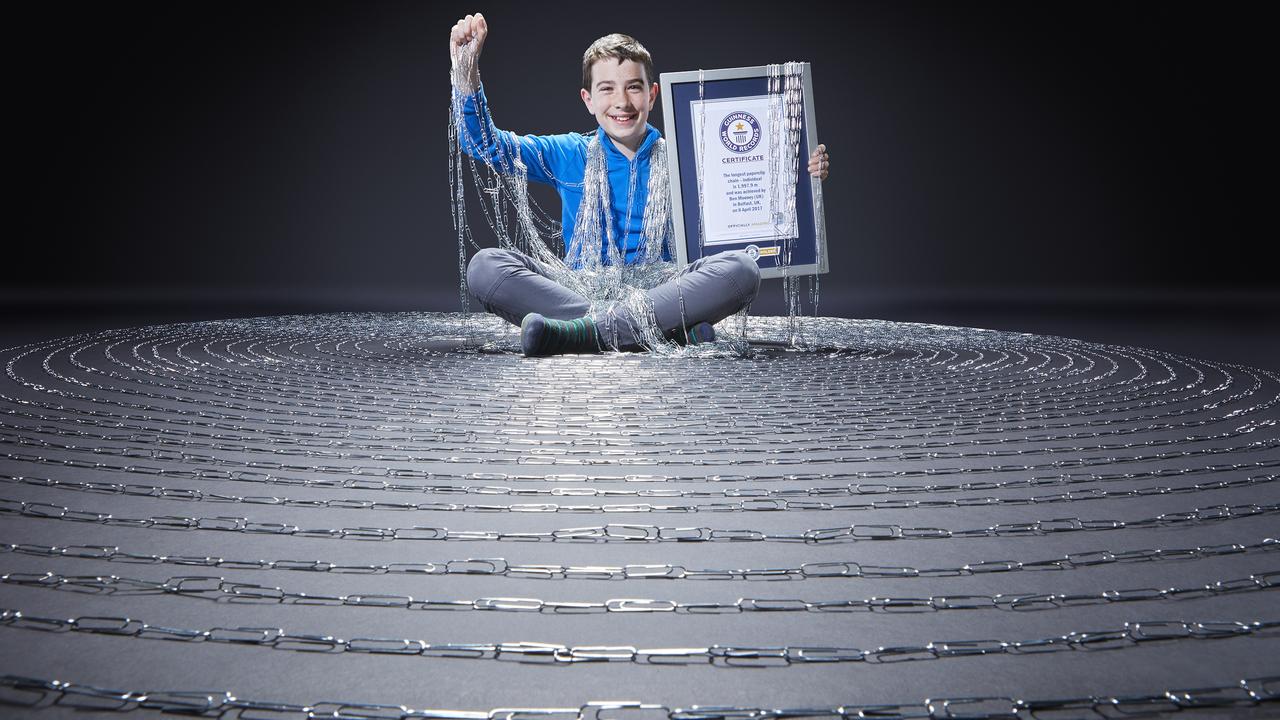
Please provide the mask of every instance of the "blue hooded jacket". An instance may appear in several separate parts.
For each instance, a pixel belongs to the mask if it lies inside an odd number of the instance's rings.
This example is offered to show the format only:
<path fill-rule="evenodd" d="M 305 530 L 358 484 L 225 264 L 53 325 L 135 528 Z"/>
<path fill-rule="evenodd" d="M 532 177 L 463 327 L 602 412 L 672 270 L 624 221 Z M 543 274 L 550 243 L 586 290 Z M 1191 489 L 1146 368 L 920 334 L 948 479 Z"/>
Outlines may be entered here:
<path fill-rule="evenodd" d="M 529 180 L 554 186 L 562 201 L 562 224 L 566 250 L 570 246 L 581 201 L 590 135 L 575 133 L 552 135 L 520 135 L 496 129 L 492 121 L 482 86 L 472 95 L 459 95 L 455 87 L 455 99 L 462 103 L 465 127 L 459 128 L 459 141 L 463 151 L 475 158 L 489 162 L 501 172 L 513 172 L 513 157 L 518 157 L 526 167 Z M 612 233 L 618 248 L 628 264 L 635 262 L 642 235 L 644 210 L 646 206 L 652 150 L 662 133 L 646 123 L 646 133 L 633 161 L 623 155 L 600 127 L 595 132 L 604 151 L 611 193 L 610 197 Z M 628 199 L 632 163 L 636 163 L 636 182 L 629 214 Z M 664 242 L 662 259 L 670 261 L 669 246 Z M 601 260 L 608 265 L 607 250 L 602 243 Z M 575 258 L 565 258 L 572 268 L 581 264 Z M 602 229 L 601 238 L 609 237 Z"/>

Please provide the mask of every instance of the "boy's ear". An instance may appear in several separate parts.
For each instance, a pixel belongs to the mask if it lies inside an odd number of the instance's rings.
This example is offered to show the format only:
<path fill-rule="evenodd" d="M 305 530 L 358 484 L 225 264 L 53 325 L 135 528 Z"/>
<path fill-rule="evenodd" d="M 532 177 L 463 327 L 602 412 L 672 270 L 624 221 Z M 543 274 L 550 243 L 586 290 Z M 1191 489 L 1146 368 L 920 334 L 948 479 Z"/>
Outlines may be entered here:
<path fill-rule="evenodd" d="M 660 85 L 657 83 L 652 83 L 650 89 L 650 106 L 656 105 L 660 91 Z"/>
<path fill-rule="evenodd" d="M 593 115 L 595 114 L 591 104 L 591 95 L 589 91 L 585 89 L 580 89 L 580 95 L 588 112 Z"/>

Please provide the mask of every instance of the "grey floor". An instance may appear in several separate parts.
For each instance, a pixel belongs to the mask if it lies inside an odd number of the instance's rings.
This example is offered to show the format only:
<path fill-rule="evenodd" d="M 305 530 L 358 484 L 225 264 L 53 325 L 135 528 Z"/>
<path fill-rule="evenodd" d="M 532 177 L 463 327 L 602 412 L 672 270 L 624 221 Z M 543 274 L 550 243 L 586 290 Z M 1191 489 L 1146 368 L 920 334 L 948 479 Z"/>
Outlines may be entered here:
<path fill-rule="evenodd" d="M 753 670 L 674 668 L 612 663 L 580 667 L 268 651 L 226 644 L 190 644 L 0 627 L 0 673 L 132 689 L 233 690 L 238 696 L 284 702 L 346 701 L 486 711 L 498 707 L 575 707 L 586 701 L 625 699 L 682 707 L 696 704 L 783 707 L 916 702 L 928 697 L 1000 696 L 1047 698 L 1097 694 L 1123 695 L 1228 684 L 1241 678 L 1280 675 L 1276 635 L 1132 647 L 1122 650 L 946 659 L 933 662 L 814 666 Z M 293 632 L 473 642 L 511 640 L 661 647 L 701 646 L 732 638 L 737 644 L 890 646 L 963 639 L 1039 637 L 1108 629 L 1135 620 L 1278 620 L 1273 593 L 1266 591 L 1165 602 L 1072 607 L 1046 612 L 875 613 L 824 615 L 783 613 L 704 617 L 666 614 L 555 616 L 520 613 L 401 613 L 392 610 L 199 601 L 144 594 L 93 595 L 0 585 L 0 605 L 50 617 L 122 616 L 178 627 L 281 627 Z M 444 582 L 389 576 L 218 570 L 223 576 L 320 595 L 367 593 L 437 597 L 511 596 L 587 600 L 621 597 L 673 597 L 682 602 L 717 602 L 738 597 L 766 597 L 1073 592 L 1199 584 L 1278 570 L 1278 554 L 1260 552 L 1202 560 L 1113 564 L 1080 573 L 1047 572 L 929 581 L 869 580 L 854 589 L 756 581 L 654 584 L 527 580 L 449 575 Z M 941 302 L 927 298 L 918 302 L 861 303 L 866 315 L 890 320 L 1016 331 L 1084 340 L 1101 345 L 1146 348 L 1202 360 L 1280 371 L 1280 338 L 1272 301 L 1097 305 L 1074 303 Z M 1054 557 L 1083 551 L 1210 546 L 1280 537 L 1273 515 L 1231 521 L 1118 532 L 1101 539 L 1091 532 L 1023 539 L 999 537 L 953 542 L 856 546 L 857 561 L 871 565 L 961 564 L 979 559 Z M 358 543 L 232 534 L 212 538 L 0 515 L 0 543 L 120 545 L 138 552 L 242 557 L 323 557 L 352 564 L 423 561 L 422 553 L 379 543 Z M 432 557 L 513 557 L 528 563 L 575 564 L 679 562 L 691 567 L 783 567 L 797 558 L 794 546 L 698 544 L 617 549 L 600 545 L 475 543 L 428 549 Z M 0 329 L 0 348 L 109 329 L 288 312 L 297 309 L 229 307 L 145 308 L 19 308 Z M 207 574 L 207 569 L 123 564 L 0 553 L 0 572 L 112 575 L 149 578 Z M 191 515 L 193 503 L 65 493 L 57 489 L 3 484 L 0 495 L 35 502 L 86 506 L 120 515 Z M 981 507 L 884 514 L 884 522 L 954 526 L 1026 520 L 1048 512 L 1034 506 L 1009 516 Z M 1057 515 L 1146 517 L 1211 504 L 1184 496 L 1162 494 L 1133 505 L 1051 508 Z M 447 519 L 451 528 L 596 526 L 601 516 L 514 516 L 508 513 Z M 476 374 L 496 399 L 511 393 L 510 378 L 529 377 L 530 366 L 502 353 L 468 358 L 491 366 Z M 1213 505 L 1276 503 L 1275 488 L 1246 486 L 1214 491 Z M 1185 711 L 1180 716 L 1279 717 L 1274 704 L 1252 709 Z M 796 525 L 788 513 L 751 513 L 752 528 L 781 530 Z M 615 522 L 691 525 L 704 516 L 665 518 L 621 513 Z M 327 527 L 354 522 L 340 509 L 307 514 L 307 521 Z M 269 492 L 314 498 L 346 497 L 342 491 L 273 489 Z M 658 372 L 643 362 L 630 369 L 586 364 L 604 374 Z M 1275 461 L 1275 449 L 1232 454 L 1234 461 Z M 296 522 L 296 514 L 266 507 L 252 517 Z M 97 715 L 58 707 L 32 712 L 37 717 Z M 808 560 L 848 558 L 847 547 L 807 554 Z M 405 524 L 403 513 L 378 512 L 374 524 Z M 740 527 L 743 516 L 713 516 L 716 527 Z M 208 514 L 238 515 L 242 506 L 200 508 Z M 847 311 L 858 298 L 831 298 L 829 308 Z M 68 468 L 63 478 L 95 480 L 94 472 Z M 412 497 L 408 500 L 488 501 L 483 497 Z M 804 521 L 809 527 L 841 524 L 821 518 Z M 1280 393 L 1273 377 L 1261 392 Z M 230 482 L 219 491 L 247 493 Z M 9 474 L 20 464 L 1 460 Z"/>

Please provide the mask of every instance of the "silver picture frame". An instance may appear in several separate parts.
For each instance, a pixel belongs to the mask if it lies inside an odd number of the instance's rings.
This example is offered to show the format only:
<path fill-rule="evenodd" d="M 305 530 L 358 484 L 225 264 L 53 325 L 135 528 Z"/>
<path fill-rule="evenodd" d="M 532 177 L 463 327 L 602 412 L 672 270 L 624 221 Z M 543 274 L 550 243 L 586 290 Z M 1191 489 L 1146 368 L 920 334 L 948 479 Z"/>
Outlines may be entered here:
<path fill-rule="evenodd" d="M 663 109 L 664 133 L 666 141 L 674 235 L 672 242 L 676 262 L 681 268 L 696 260 L 705 251 L 706 256 L 723 250 L 711 251 L 705 244 L 699 247 L 697 218 L 686 217 L 686 201 L 698 192 L 697 174 L 690 177 L 689 167 L 694 154 L 680 130 L 679 118 L 692 118 L 689 88 L 702 88 L 696 97 L 720 100 L 735 97 L 718 90 L 727 81 L 761 81 L 763 88 L 768 88 L 769 66 L 661 73 L 659 79 Z M 762 264 L 759 255 L 753 255 L 761 265 L 761 278 L 823 274 L 829 272 L 829 262 L 821 180 L 807 175 L 807 157 L 818 144 L 810 63 L 799 63 L 803 101 L 803 128 L 797 174 L 797 215 L 808 214 L 808 219 L 797 217 L 798 236 L 793 247 L 803 249 L 807 261 L 781 268 L 776 260 Z M 746 248 L 730 243 L 723 249 L 760 250 L 755 243 L 744 241 Z M 808 202 L 803 202 L 801 188 L 808 186 Z M 703 212 L 703 202 L 696 204 L 699 213 Z M 736 83 L 735 88 L 755 83 Z M 743 98 L 761 95 L 757 91 Z M 694 243 L 690 247 L 690 232 Z"/>

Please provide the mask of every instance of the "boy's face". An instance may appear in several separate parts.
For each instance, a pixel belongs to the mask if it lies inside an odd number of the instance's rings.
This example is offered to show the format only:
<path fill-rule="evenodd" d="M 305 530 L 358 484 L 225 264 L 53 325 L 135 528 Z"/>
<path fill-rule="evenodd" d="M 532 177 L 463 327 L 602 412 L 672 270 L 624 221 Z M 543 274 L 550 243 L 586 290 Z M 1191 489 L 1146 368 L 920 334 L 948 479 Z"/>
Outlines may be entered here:
<path fill-rule="evenodd" d="M 643 65 L 631 60 L 619 60 L 615 58 L 602 58 L 591 65 L 591 90 L 581 89 L 581 96 L 587 108 L 596 118 L 599 124 L 610 138 L 632 150 L 637 149 L 645 136 L 647 119 L 656 102 L 659 90 L 646 76 Z"/>

